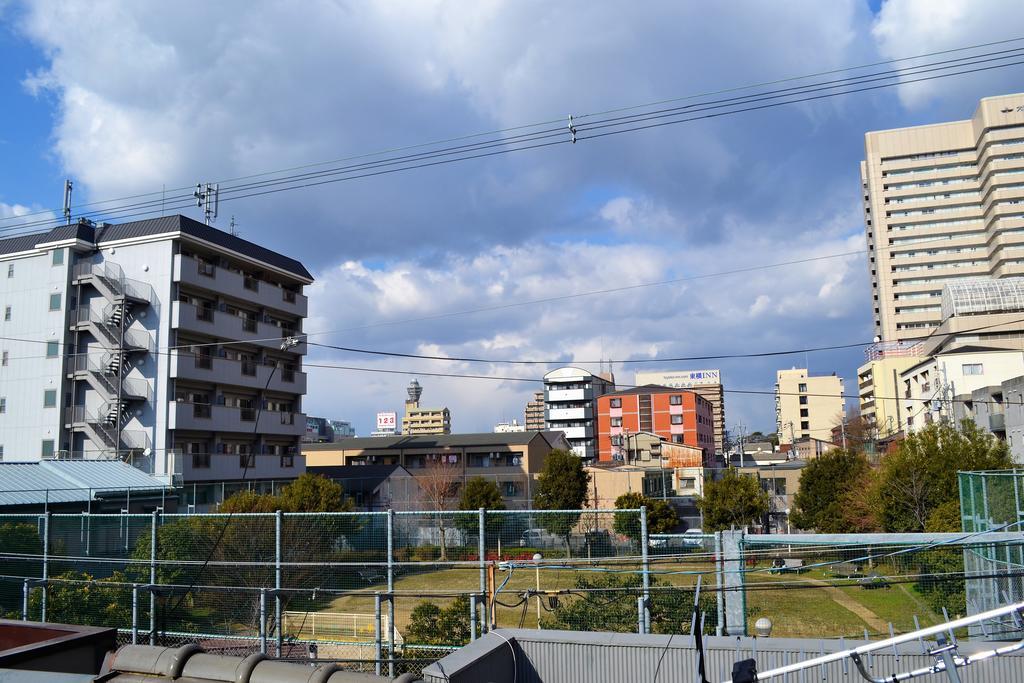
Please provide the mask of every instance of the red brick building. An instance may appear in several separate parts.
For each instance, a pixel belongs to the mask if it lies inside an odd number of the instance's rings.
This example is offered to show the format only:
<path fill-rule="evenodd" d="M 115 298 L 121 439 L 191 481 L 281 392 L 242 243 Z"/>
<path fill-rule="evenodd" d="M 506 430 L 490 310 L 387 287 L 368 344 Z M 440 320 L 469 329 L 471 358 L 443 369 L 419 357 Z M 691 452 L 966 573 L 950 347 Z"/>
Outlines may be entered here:
<path fill-rule="evenodd" d="M 597 441 L 599 461 L 612 461 L 616 453 L 627 452 L 630 435 L 644 432 L 657 435 L 666 441 L 703 448 L 706 455 L 714 451 L 713 407 L 709 400 L 692 391 L 654 385 L 640 387 L 606 394 L 597 398 Z"/>

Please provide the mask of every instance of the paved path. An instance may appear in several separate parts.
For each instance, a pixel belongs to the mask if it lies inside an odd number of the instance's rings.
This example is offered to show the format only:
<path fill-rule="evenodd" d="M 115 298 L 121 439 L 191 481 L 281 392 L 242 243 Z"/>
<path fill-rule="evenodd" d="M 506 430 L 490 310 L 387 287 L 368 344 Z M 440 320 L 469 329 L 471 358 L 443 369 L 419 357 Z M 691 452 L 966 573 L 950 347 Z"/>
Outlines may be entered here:
<path fill-rule="evenodd" d="M 866 622 L 871 630 L 878 633 L 888 633 L 888 624 L 872 611 L 838 588 L 818 579 L 806 578 L 805 581 L 822 588 L 831 599 Z"/>

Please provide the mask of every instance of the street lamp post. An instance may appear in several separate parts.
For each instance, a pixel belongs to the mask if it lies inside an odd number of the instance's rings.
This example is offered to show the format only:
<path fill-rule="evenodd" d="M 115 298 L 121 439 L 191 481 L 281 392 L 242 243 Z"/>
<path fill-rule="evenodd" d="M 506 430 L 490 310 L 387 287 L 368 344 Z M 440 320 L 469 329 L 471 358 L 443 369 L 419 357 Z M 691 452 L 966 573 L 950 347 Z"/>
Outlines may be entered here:
<path fill-rule="evenodd" d="M 535 553 L 533 556 L 533 560 L 535 564 L 536 597 L 537 628 L 541 629 L 541 611 L 542 607 L 541 603 L 540 584 L 539 562 L 543 559 L 542 553 Z"/>

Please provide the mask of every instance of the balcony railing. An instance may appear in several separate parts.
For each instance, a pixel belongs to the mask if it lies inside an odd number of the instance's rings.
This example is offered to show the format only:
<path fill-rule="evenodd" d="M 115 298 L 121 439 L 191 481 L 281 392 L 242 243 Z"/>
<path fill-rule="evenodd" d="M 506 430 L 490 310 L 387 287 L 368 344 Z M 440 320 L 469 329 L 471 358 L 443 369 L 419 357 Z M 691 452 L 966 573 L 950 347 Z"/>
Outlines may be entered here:
<path fill-rule="evenodd" d="M 210 404 L 200 403 L 193 403 L 193 417 L 200 419 L 210 419 L 212 416 L 212 407 Z"/>

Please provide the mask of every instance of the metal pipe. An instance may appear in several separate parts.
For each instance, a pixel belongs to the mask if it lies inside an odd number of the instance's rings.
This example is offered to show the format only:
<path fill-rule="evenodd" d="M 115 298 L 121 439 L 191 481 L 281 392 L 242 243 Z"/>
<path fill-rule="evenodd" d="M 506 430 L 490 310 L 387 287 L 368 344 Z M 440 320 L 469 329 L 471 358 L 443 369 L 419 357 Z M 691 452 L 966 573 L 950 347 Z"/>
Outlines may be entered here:
<path fill-rule="evenodd" d="M 43 547 L 42 584 L 41 615 L 41 620 L 44 624 L 47 620 L 47 607 L 48 587 L 47 583 L 49 571 L 49 550 L 50 528 L 51 514 L 48 510 L 44 515 Z"/>
<path fill-rule="evenodd" d="M 723 576 L 722 534 L 720 531 L 714 533 L 715 574 L 716 578 L 716 608 L 717 608 L 716 631 L 716 636 L 722 636 L 725 631 L 724 585 Z"/>
<path fill-rule="evenodd" d="M 649 540 L 647 517 L 647 506 L 641 506 L 640 511 L 641 536 L 642 544 L 641 552 L 642 562 L 642 576 L 644 608 L 643 613 L 644 629 L 644 633 L 650 633 L 650 611 L 649 607 L 650 587 Z"/>
<path fill-rule="evenodd" d="M 477 639 L 477 597 L 474 593 L 469 596 L 469 607 L 470 611 L 469 615 L 470 621 L 470 640 L 472 641 Z"/>
<path fill-rule="evenodd" d="M 260 614 L 258 631 L 260 644 L 260 653 L 265 655 L 267 650 L 266 615 L 266 589 L 261 587 L 259 594 L 259 610 Z"/>
<path fill-rule="evenodd" d="M 275 618 L 276 640 L 276 656 L 281 658 L 283 647 L 282 618 L 282 603 L 281 598 L 282 578 L 282 536 L 283 514 L 282 510 L 277 510 L 275 516 Z"/>
<path fill-rule="evenodd" d="M 908 633 L 899 635 L 893 638 L 867 643 L 859 647 L 828 654 L 802 662 L 784 666 L 758 673 L 758 680 L 762 681 L 770 678 L 783 676 L 804 669 L 846 659 L 854 654 L 861 655 L 935 635 L 969 626 L 980 621 L 994 619 L 1024 610 L 1024 601 L 1013 604 Z M 977 654 L 970 662 L 980 661 Z M 1015 644 L 1009 647 L 1015 647 L 1020 644 Z M 988 654 L 989 657 L 998 655 Z"/>
<path fill-rule="evenodd" d="M 637 596 L 637 630 L 638 634 L 642 635 L 645 633 L 644 626 L 644 614 L 645 610 L 644 599 L 642 596 Z"/>
<path fill-rule="evenodd" d="M 30 590 L 29 579 L 25 578 L 23 582 L 22 614 L 22 621 L 28 621 L 28 610 Z"/>
<path fill-rule="evenodd" d="M 157 511 L 153 510 L 151 521 L 150 566 L 150 586 L 157 586 L 157 581 L 158 527 L 158 522 Z M 155 591 L 150 590 L 150 644 L 155 645 L 156 629 L 156 598 Z"/>
<path fill-rule="evenodd" d="M 381 595 L 379 591 L 374 595 L 375 625 L 375 638 L 374 642 L 375 652 L 374 656 L 375 662 L 375 674 L 380 677 L 381 673 L 382 645 L 382 626 L 381 622 L 382 614 Z"/>
<path fill-rule="evenodd" d="M 395 636 L 394 574 L 394 510 L 389 508 L 387 516 L 387 579 L 388 601 L 388 645 L 389 653 L 388 676 L 394 679 L 395 671 L 395 658 L 394 654 Z"/>
<path fill-rule="evenodd" d="M 132 587 L 132 644 L 136 645 L 138 642 L 138 584 L 133 582 Z"/>
<path fill-rule="evenodd" d="M 480 590 L 482 594 L 486 594 L 486 539 L 485 535 L 486 531 L 486 513 L 485 509 L 481 507 L 478 512 L 479 516 L 478 523 L 478 542 Z M 485 632 L 487 620 L 487 610 L 486 601 L 484 601 L 484 616 L 481 626 L 481 633 Z"/>

